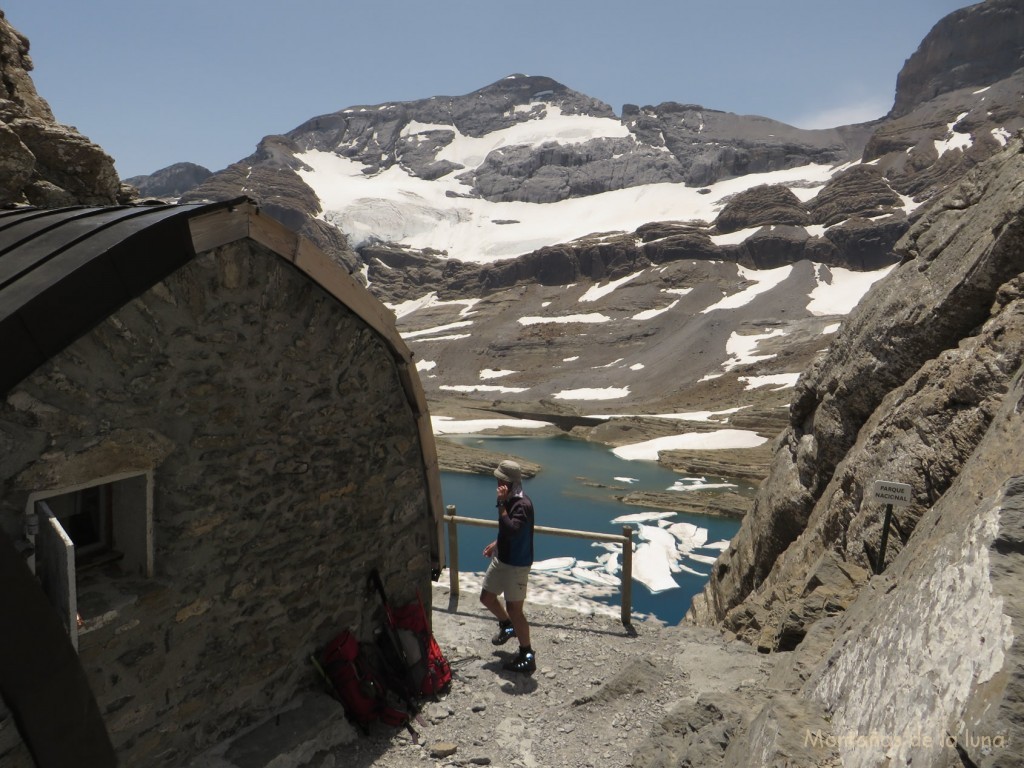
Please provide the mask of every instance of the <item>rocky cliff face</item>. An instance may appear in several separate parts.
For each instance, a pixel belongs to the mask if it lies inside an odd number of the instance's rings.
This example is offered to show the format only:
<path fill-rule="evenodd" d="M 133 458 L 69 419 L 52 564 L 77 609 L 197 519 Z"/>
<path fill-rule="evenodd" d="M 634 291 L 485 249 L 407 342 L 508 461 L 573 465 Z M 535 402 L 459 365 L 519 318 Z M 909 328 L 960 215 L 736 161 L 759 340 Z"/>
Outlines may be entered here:
<path fill-rule="evenodd" d="M 1024 66 L 1020 43 L 1024 36 L 1024 13 L 1016 0 L 990 0 L 954 12 L 939 21 L 926 36 L 915 53 L 907 60 L 897 79 L 897 94 L 889 118 L 903 117 L 922 105 L 944 94 L 976 86 L 980 83 L 995 83 L 1012 76 Z"/>
<path fill-rule="evenodd" d="M 11 26 L 0 10 L 0 204 L 25 203 L 46 207 L 79 204 L 99 205 L 112 204 L 128 198 L 130 191 L 123 190 L 109 155 L 74 129 L 57 123 L 46 101 L 38 95 L 29 75 L 32 66 L 27 39 Z"/>
<path fill-rule="evenodd" d="M 1021 446 L 1024 361 L 1024 147 L 1018 138 L 931 204 L 897 246 L 903 263 L 863 299 L 825 355 L 802 376 L 791 404 L 789 425 L 777 441 L 772 469 L 730 550 L 718 559 L 706 590 L 694 600 L 689 621 L 723 626 L 766 651 L 798 650 L 804 672 L 787 682 L 799 706 L 825 716 L 844 765 L 877 765 L 880 753 L 845 735 L 910 736 L 914 728 L 937 744 L 933 749 L 894 746 L 895 763 L 917 754 L 925 765 L 944 765 L 950 749 L 938 742 L 948 735 L 977 765 L 1009 765 L 1005 751 L 994 758 L 970 737 L 1024 741 L 1024 722 L 1020 715 L 1022 611 L 1019 578 L 1024 569 L 1021 541 Z M 883 563 L 880 552 L 885 507 L 872 499 L 871 486 L 876 479 L 905 483 L 913 487 L 913 504 L 896 508 Z M 782 740 L 763 724 L 749 736 L 758 749 L 779 750 Z M 768 706 L 764 717 L 777 724 L 780 712 Z"/>
<path fill-rule="evenodd" d="M 694 600 L 687 621 L 725 628 L 767 652 L 793 652 L 776 677 L 777 692 L 723 754 L 723 765 L 775 765 L 783 754 L 790 765 L 1020 765 L 1024 731 L 1021 633 L 1024 628 L 1021 443 L 1024 363 L 1024 141 L 994 132 L 989 99 L 1021 91 L 1020 56 L 1024 10 L 1019 3 L 989 2 L 955 13 L 937 26 L 902 72 L 893 117 L 876 132 L 866 151 L 893 186 L 929 194 L 960 172 L 966 175 L 929 203 L 895 247 L 902 264 L 864 298 L 829 348 L 802 376 L 790 406 L 789 425 L 777 439 L 771 469 L 729 551 L 719 558 L 705 591 Z M 880 479 L 909 484 L 914 491 L 911 505 L 894 507 L 887 549 L 881 552 L 886 506 L 872 497 L 872 484 Z M 967 126 L 975 140 L 943 162 L 943 151 Z M 986 50 L 1007 33 L 1014 44 Z"/>
<path fill-rule="evenodd" d="M 930 197 L 1004 146 L 1009 136 L 1024 127 L 1020 95 L 1024 87 L 1024 7 L 1014 0 L 990 0 L 952 13 L 935 25 L 899 73 L 894 107 L 866 144 L 863 160 L 874 163 L 900 192 L 923 199 Z"/>
<path fill-rule="evenodd" d="M 790 410 L 790 426 L 780 438 L 773 471 L 741 536 L 743 543 L 721 559 L 715 577 L 693 615 L 711 615 L 769 648 L 778 649 L 782 633 L 792 642 L 796 624 L 787 610 L 771 611 L 786 600 L 770 588 L 775 582 L 793 584 L 782 575 L 800 559 L 806 571 L 828 550 L 866 571 L 875 565 L 881 522 L 876 506 L 866 502 L 869 484 L 876 478 L 918 483 L 921 507 L 931 506 L 949 487 L 987 429 L 995 407 L 1024 357 L 1024 331 L 1015 302 L 1024 261 L 1022 252 L 1024 163 L 1018 141 L 931 206 L 899 245 L 905 261 L 872 291 L 852 314 L 829 350 L 800 380 Z M 924 510 L 912 507 L 896 516 L 900 539 L 890 544 L 889 557 L 896 555 Z"/>

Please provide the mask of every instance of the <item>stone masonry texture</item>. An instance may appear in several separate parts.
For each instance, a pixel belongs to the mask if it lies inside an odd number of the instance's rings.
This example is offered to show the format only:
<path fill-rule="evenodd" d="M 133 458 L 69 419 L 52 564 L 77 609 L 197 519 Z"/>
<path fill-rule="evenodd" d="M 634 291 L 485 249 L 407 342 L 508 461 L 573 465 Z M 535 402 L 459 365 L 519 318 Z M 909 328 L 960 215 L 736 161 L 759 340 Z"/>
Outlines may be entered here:
<path fill-rule="evenodd" d="M 19 536 L 29 493 L 80 486 L 123 473 L 152 473 L 154 574 L 150 579 L 112 565 L 78 574 L 81 658 L 120 757 L 126 765 L 176 765 L 279 709 L 303 690 L 320 685 L 308 656 L 344 627 L 366 634 L 382 619 L 381 603 L 365 591 L 367 572 L 378 567 L 395 604 L 430 595 L 429 518 L 423 458 L 412 407 L 404 396 L 393 351 L 361 319 L 288 263 L 251 241 L 241 241 L 197 257 L 84 335 L 27 378 L 0 405 L 0 523 L 13 538 Z M 10 768 L 32 764 L 9 719 L 0 721 L 0 761 Z"/>

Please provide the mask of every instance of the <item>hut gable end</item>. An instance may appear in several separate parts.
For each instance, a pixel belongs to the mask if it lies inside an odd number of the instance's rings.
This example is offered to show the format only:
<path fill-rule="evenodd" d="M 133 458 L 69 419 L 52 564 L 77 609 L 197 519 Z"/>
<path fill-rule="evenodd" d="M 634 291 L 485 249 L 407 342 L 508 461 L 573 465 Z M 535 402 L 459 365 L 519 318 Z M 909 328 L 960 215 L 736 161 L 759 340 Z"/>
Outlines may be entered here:
<path fill-rule="evenodd" d="M 367 572 L 378 567 L 396 599 L 414 599 L 440 567 L 437 534 L 441 499 L 429 418 L 410 357 L 386 309 L 313 246 L 242 201 L 161 209 L 155 231 L 140 224 L 147 212 L 108 213 L 105 249 L 88 258 L 88 240 L 101 235 L 81 224 L 76 238 L 65 232 L 63 252 L 23 250 L 31 240 L 8 238 L 0 263 L 21 253 L 20 270 L 7 261 L 6 282 L 0 281 L 0 321 L 21 336 L 7 347 L 15 369 L 29 371 L 6 384 L 0 408 L 0 525 L 9 539 L 26 542 L 27 521 L 44 503 L 70 527 L 72 511 L 98 508 L 91 520 L 112 520 L 108 555 L 91 562 L 79 554 L 73 580 L 81 626 L 69 628 L 116 752 L 125 764 L 158 764 L 157 755 L 174 753 L 179 763 L 280 709 L 310 684 L 308 656 L 343 627 L 366 633 L 379 618 L 364 596 Z M 104 312 L 76 310 L 40 332 L 31 319 L 59 309 L 54 296 L 73 295 L 84 286 L 94 289 Z M 8 732 L 0 740 L 0 757 L 17 767 L 19 753 Z M 41 270 L 52 285 L 32 295 L 25 283 Z M 122 239 L 113 230 L 127 221 L 135 223 Z M 50 214 L 51 238 L 62 228 Z"/>

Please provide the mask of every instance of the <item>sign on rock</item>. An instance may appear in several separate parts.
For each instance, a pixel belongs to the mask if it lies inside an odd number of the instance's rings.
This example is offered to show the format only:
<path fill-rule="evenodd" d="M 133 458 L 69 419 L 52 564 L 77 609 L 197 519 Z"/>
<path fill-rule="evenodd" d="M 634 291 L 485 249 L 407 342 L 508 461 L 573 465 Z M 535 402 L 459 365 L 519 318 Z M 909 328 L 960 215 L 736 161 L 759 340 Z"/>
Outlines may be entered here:
<path fill-rule="evenodd" d="M 883 480 L 876 480 L 872 486 L 872 499 L 875 501 L 896 506 L 905 506 L 912 503 L 912 486 L 908 484 L 892 482 Z"/>

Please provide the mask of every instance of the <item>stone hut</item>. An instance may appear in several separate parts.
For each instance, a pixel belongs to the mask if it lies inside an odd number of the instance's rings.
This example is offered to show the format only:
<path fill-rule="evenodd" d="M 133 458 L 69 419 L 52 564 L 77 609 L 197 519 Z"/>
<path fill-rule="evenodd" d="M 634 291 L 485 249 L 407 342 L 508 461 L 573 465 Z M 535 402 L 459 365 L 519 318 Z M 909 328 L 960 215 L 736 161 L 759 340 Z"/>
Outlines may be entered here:
<path fill-rule="evenodd" d="M 439 527 L 442 507 L 437 460 L 426 405 L 410 352 L 395 330 L 393 316 L 339 265 L 243 198 L 216 204 L 18 209 L 0 212 L 0 621 L 3 637 L 0 684 L 0 763 L 11 768 L 32 763 L 90 765 L 89 748 L 112 750 L 123 765 L 179 765 L 279 710 L 317 681 L 308 656 L 343 628 L 367 634 L 381 618 L 381 606 L 366 590 L 367 574 L 378 568 L 394 602 L 430 598 L 430 580 L 440 573 Z"/>

